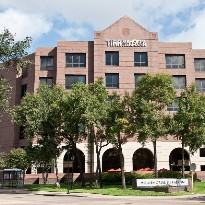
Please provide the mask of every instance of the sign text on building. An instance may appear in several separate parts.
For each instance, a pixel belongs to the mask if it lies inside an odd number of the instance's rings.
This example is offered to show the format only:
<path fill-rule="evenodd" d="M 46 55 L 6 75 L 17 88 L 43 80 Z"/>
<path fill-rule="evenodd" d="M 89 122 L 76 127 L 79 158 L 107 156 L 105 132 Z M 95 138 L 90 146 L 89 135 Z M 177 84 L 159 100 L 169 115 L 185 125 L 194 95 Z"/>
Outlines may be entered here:
<path fill-rule="evenodd" d="M 146 47 L 146 41 L 144 40 L 138 40 L 135 39 L 131 40 L 106 40 L 108 48 L 109 47 Z"/>

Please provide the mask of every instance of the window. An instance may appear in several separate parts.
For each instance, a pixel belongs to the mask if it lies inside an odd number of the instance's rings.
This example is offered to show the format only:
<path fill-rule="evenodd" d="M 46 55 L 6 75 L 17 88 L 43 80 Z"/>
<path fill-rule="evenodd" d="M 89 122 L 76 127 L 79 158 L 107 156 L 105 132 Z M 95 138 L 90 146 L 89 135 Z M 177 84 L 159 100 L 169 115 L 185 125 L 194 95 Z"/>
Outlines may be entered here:
<path fill-rule="evenodd" d="M 173 84 L 174 88 L 179 89 L 184 89 L 186 86 L 186 76 L 173 76 L 173 82 L 174 80 Z"/>
<path fill-rule="evenodd" d="M 76 83 L 81 82 L 81 83 L 86 84 L 86 76 L 84 75 L 66 75 L 65 78 L 65 85 L 66 89 L 71 89 L 72 85 Z"/>
<path fill-rule="evenodd" d="M 134 74 L 135 80 L 135 87 L 137 87 L 138 86 L 141 79 L 145 74 Z"/>
<path fill-rule="evenodd" d="M 196 86 L 196 90 L 199 92 L 205 92 L 205 79 L 195 79 Z"/>
<path fill-rule="evenodd" d="M 134 55 L 134 66 L 148 66 L 148 63 L 147 52 L 135 52 Z"/>
<path fill-rule="evenodd" d="M 201 171 L 205 171 L 205 165 L 201 165 Z"/>
<path fill-rule="evenodd" d="M 205 58 L 201 58 L 203 59 L 194 59 L 195 71 L 205 71 Z"/>
<path fill-rule="evenodd" d="M 205 157 L 205 148 L 200 148 L 200 157 Z"/>
<path fill-rule="evenodd" d="M 54 64 L 53 60 L 53 56 L 41 56 L 40 58 L 41 62 L 41 66 L 40 69 L 43 70 L 51 71 L 54 70 L 54 66 L 53 62 Z"/>
<path fill-rule="evenodd" d="M 111 74 L 110 72 L 109 74 L 105 74 L 106 82 L 106 87 L 109 88 L 119 88 L 119 74 L 117 73 L 113 73 Z"/>
<path fill-rule="evenodd" d="M 119 52 L 117 51 L 106 51 L 105 53 L 106 61 L 106 65 L 115 66 L 119 66 Z"/>
<path fill-rule="evenodd" d="M 51 77 L 41 77 L 39 78 L 40 84 L 45 84 L 49 86 L 50 87 L 54 86 L 53 85 L 53 78 Z"/>
<path fill-rule="evenodd" d="M 21 86 L 21 97 L 22 99 L 25 95 L 27 91 L 27 84 L 25 84 Z"/>
<path fill-rule="evenodd" d="M 86 67 L 86 54 L 84 53 L 67 53 L 66 56 L 66 67 Z"/>
<path fill-rule="evenodd" d="M 165 55 L 166 61 L 166 68 L 185 68 L 185 55 Z"/>
<path fill-rule="evenodd" d="M 167 111 L 173 112 L 174 111 L 178 111 L 179 107 L 178 106 L 178 100 L 179 102 L 178 98 L 176 99 L 175 100 L 172 104 L 171 104 L 167 106 Z"/>

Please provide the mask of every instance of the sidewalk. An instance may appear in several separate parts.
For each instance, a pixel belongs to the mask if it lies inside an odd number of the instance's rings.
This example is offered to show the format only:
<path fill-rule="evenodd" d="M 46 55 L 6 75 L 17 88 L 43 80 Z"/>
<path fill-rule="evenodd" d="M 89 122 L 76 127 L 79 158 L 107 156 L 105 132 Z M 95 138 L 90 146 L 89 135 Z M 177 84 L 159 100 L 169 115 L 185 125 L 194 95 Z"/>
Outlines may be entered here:
<path fill-rule="evenodd" d="M 149 199 L 181 199 L 185 198 L 190 199 L 194 199 L 196 198 L 205 200 L 205 194 L 198 194 L 178 196 L 121 196 L 103 195 L 98 194 L 82 193 L 78 193 L 72 192 L 69 194 L 68 194 L 65 192 L 60 192 L 42 191 L 29 191 L 25 189 L 0 189 L 0 194 L 23 194 L 49 196 L 62 196 L 79 197 L 98 198 L 103 198 L 107 199 L 111 198 L 126 199 L 137 199 L 135 198 L 142 199 L 144 198 Z"/>

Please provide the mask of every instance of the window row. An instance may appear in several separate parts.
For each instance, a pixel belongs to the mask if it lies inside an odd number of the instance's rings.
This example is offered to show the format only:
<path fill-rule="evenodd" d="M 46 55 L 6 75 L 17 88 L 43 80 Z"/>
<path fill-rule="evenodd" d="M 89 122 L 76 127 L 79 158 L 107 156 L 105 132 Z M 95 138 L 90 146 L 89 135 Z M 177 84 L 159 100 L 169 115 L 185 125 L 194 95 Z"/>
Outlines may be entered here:
<path fill-rule="evenodd" d="M 107 88 L 119 88 L 119 73 L 106 73 L 105 76 L 105 83 Z M 86 84 L 86 76 L 84 75 L 66 75 L 65 78 L 65 85 L 66 89 L 71 89 L 71 85 L 78 82 L 82 82 L 82 83 Z M 174 88 L 179 89 L 184 89 L 186 86 L 186 76 L 173 76 L 173 84 Z M 205 78 L 199 78 L 195 79 L 196 88 L 198 92 L 205 92 Z M 44 84 L 46 84 L 51 87 L 54 84 L 53 79 L 52 77 L 41 77 L 39 78 L 40 84 L 46 83 Z M 137 87 L 141 78 L 144 74 L 135 74 L 134 77 L 135 83 L 135 87 Z M 23 96 L 27 88 L 24 84 L 22 88 L 22 93 L 21 95 Z"/>
<path fill-rule="evenodd" d="M 65 64 L 66 67 L 86 67 L 86 54 L 84 53 L 66 53 L 65 56 L 66 61 Z M 165 55 L 166 63 L 166 68 L 176 68 L 178 69 L 185 68 L 185 55 L 181 54 L 179 55 L 167 54 Z M 108 66 L 119 66 L 119 51 L 105 51 L 105 65 Z M 147 52 L 134 52 L 134 66 L 140 67 L 144 67 L 148 66 L 148 56 Z M 54 61 L 53 56 L 41 56 L 40 58 L 41 62 L 41 66 L 40 69 L 42 70 L 46 70 L 50 71 L 54 70 Z M 195 58 L 194 60 L 195 70 L 198 71 L 205 71 L 205 58 Z"/>

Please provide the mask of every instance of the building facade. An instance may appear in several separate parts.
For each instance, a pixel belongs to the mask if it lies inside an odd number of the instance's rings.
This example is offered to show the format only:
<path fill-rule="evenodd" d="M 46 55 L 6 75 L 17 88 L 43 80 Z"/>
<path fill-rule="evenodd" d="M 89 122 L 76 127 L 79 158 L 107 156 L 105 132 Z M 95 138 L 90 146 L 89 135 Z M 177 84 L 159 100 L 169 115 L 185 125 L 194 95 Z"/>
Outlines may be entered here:
<path fill-rule="evenodd" d="M 144 28 L 128 17 L 124 16 L 116 22 L 105 29 L 94 33 L 94 41 L 58 41 L 56 48 L 37 48 L 35 53 L 31 54 L 29 57 L 34 63 L 28 71 L 21 76 L 16 76 L 15 73 L 4 71 L 3 75 L 7 78 L 13 88 L 11 99 L 11 106 L 20 103 L 21 97 L 27 92 L 36 92 L 40 83 L 47 83 L 48 85 L 59 84 L 65 86 L 65 89 L 70 89 L 72 84 L 79 81 L 88 84 L 95 81 L 99 77 L 103 77 L 105 86 L 110 94 L 114 91 L 122 94 L 126 91 L 131 92 L 137 85 L 138 81 L 143 74 L 150 73 L 154 74 L 159 73 L 164 73 L 172 75 L 174 80 L 174 86 L 179 94 L 185 87 L 195 83 L 199 91 L 205 92 L 205 49 L 192 49 L 192 43 L 174 42 L 158 42 L 158 33 L 148 31 Z M 147 167 L 153 168 L 153 143 L 148 141 L 142 149 L 142 145 L 133 139 L 122 146 L 126 171 L 132 171 Z M 181 142 L 170 136 L 168 140 L 162 139 L 157 142 L 158 169 L 164 169 L 179 170 L 181 165 Z M 21 147 L 26 146 L 26 140 L 22 138 L 21 128 L 12 124 L 9 117 L 5 113 L 0 126 L 0 145 L 1 151 L 7 151 L 14 147 Z M 189 170 L 190 163 L 194 162 L 197 166 L 197 171 L 205 171 L 205 148 L 201 147 L 194 155 L 190 154 L 187 147 L 185 155 L 186 169 Z M 113 150 L 112 144 L 104 147 L 101 154 L 103 172 L 111 168 L 119 168 L 118 164 L 116 163 L 118 159 Z M 86 142 L 78 144 L 78 148 L 85 166 L 85 172 L 89 172 L 88 144 Z M 59 173 L 66 172 L 66 151 L 61 154 L 58 160 Z M 167 112 L 172 112 L 177 111 L 177 105 L 174 103 L 167 108 Z M 94 156 L 94 171 L 96 164 L 96 156 Z M 114 161 L 116 165 L 112 165 Z"/>

